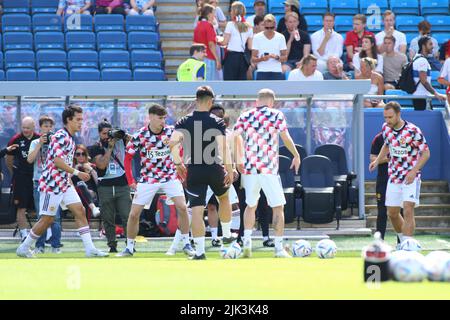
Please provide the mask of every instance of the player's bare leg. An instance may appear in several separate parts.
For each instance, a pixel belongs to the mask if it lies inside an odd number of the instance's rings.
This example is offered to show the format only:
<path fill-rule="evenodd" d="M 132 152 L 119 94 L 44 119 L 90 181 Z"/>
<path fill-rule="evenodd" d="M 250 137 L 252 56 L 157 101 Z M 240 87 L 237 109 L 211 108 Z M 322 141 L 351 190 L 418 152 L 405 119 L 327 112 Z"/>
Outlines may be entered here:
<path fill-rule="evenodd" d="M 54 217 L 50 216 L 42 215 L 40 219 L 33 227 L 23 242 L 19 247 L 16 252 L 18 256 L 30 258 L 34 257 L 33 253 L 31 252 L 31 248 L 36 242 L 39 238 L 47 229 L 54 221 Z"/>
<path fill-rule="evenodd" d="M 402 230 L 403 235 L 407 237 L 411 237 L 414 235 L 415 227 L 415 222 L 414 211 L 415 203 L 413 202 L 403 202 L 403 208 L 404 222 Z"/>
<path fill-rule="evenodd" d="M 127 228 L 127 245 L 124 251 L 116 255 L 120 257 L 132 256 L 134 252 L 135 242 L 135 238 L 137 237 L 139 229 L 139 220 L 141 213 L 145 206 L 143 205 L 132 204 L 130 212 L 128 219 Z"/>
<path fill-rule="evenodd" d="M 218 237 L 218 229 L 219 217 L 217 209 L 217 206 L 214 204 L 209 204 L 207 205 L 208 215 L 208 224 L 210 228 L 213 248 L 214 247 L 218 247 L 221 245 L 220 240 Z"/>
<path fill-rule="evenodd" d="M 196 206 L 192 208 L 192 232 L 194 240 L 196 253 L 194 258 L 198 257 L 205 258 L 205 226 L 203 218 L 203 214 L 204 206 Z"/>
<path fill-rule="evenodd" d="M 229 198 L 229 191 L 226 192 L 226 193 L 219 197 L 218 196 L 219 204 L 219 210 L 218 212 L 222 227 L 223 241 L 224 244 L 228 244 L 232 242 L 234 240 L 231 235 L 231 229 L 232 207 Z"/>
<path fill-rule="evenodd" d="M 171 198 L 176 208 L 178 215 L 178 226 L 181 233 L 181 238 L 183 242 L 183 252 L 189 256 L 194 256 L 195 252 L 190 243 L 189 238 L 190 221 L 185 198 L 186 197 L 175 197 Z"/>
<path fill-rule="evenodd" d="M 273 213 L 273 224 L 275 236 L 274 238 L 275 242 L 275 256 L 281 258 L 290 258 L 291 256 L 287 253 L 283 247 L 283 239 L 285 223 L 284 214 L 284 206 L 278 206 L 273 208 L 272 207 Z"/>
<path fill-rule="evenodd" d="M 17 209 L 16 218 L 17 224 L 19 228 L 20 234 L 21 239 L 23 240 L 27 235 L 27 231 L 28 225 L 26 217 L 26 208 L 19 208 Z"/>
<path fill-rule="evenodd" d="M 244 243 L 243 257 L 249 258 L 251 257 L 251 253 L 252 243 L 251 237 L 254 225 L 255 225 L 255 217 L 257 206 L 251 207 L 248 204 L 247 206 L 244 213 L 244 230 L 243 245 Z"/>
<path fill-rule="evenodd" d="M 401 209 L 400 207 L 387 207 L 388 216 L 389 216 L 392 225 L 399 238 L 400 242 L 403 241 L 403 235 L 402 233 L 404 224 L 404 220 L 400 213 Z"/>

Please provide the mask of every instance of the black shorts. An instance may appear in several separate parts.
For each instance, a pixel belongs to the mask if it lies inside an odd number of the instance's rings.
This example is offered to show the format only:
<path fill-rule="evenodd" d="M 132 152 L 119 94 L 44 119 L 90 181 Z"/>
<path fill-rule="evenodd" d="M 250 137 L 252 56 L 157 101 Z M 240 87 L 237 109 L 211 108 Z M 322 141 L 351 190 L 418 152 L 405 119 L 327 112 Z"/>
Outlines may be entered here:
<path fill-rule="evenodd" d="M 34 187 L 33 184 L 32 175 L 15 174 L 13 180 L 13 196 L 14 202 L 17 208 L 24 209 L 22 208 L 34 210 L 34 204 L 33 191 Z"/>
<path fill-rule="evenodd" d="M 214 194 L 219 197 L 223 195 L 228 191 L 228 187 L 225 187 L 224 183 L 225 171 L 221 165 L 198 165 L 194 166 L 188 166 L 187 181 L 186 194 L 187 192 L 190 207 L 205 206 L 206 202 L 205 200 L 208 186 L 210 186 Z"/>

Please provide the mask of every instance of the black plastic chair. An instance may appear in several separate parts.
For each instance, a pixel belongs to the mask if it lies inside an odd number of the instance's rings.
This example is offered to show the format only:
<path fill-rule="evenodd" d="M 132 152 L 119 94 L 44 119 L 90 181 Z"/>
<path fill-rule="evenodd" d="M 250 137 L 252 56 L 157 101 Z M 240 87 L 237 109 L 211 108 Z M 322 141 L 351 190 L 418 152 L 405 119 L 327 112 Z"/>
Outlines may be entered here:
<path fill-rule="evenodd" d="M 284 208 L 285 223 L 289 223 L 293 222 L 296 216 L 295 191 L 295 183 L 296 185 L 294 170 L 290 168 L 292 161 L 290 157 L 279 155 L 279 174 L 285 197 L 286 201 Z"/>

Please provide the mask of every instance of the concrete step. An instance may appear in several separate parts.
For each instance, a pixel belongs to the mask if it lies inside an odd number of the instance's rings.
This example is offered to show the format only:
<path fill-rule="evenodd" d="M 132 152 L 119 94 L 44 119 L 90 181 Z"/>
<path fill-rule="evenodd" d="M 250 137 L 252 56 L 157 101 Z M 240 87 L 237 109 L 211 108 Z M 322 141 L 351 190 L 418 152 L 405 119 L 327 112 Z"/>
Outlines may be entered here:
<path fill-rule="evenodd" d="M 450 193 L 421 193 L 420 196 L 420 200 L 421 204 L 449 204 L 450 202 Z M 371 205 L 376 204 L 376 194 L 374 193 L 366 193 L 365 196 L 365 201 L 366 205 Z"/>
<path fill-rule="evenodd" d="M 450 228 L 450 216 L 419 216 L 415 217 L 416 227 L 428 228 L 432 227 L 433 228 Z M 365 225 L 369 228 L 374 228 L 376 227 L 376 223 L 377 217 L 375 216 L 368 216 L 367 219 L 367 225 Z M 388 222 L 388 226 L 392 228 L 392 226 L 390 222 Z"/>
<path fill-rule="evenodd" d="M 415 232 L 416 234 L 425 233 L 437 234 L 442 235 L 446 234 L 450 235 L 450 227 L 442 227 L 444 228 L 438 227 L 416 227 Z M 385 230 L 388 232 L 392 232 L 396 231 L 391 227 L 389 227 Z M 374 228 L 370 228 L 370 231 L 371 229 L 373 233 L 376 229 Z"/>
<path fill-rule="evenodd" d="M 159 29 L 162 37 L 164 37 L 164 32 L 169 31 L 167 30 L 178 31 L 183 31 L 188 30 L 193 32 L 194 28 L 194 23 L 190 21 L 167 20 L 160 23 L 160 25 Z"/>
<path fill-rule="evenodd" d="M 421 193 L 445 193 L 449 192 L 449 187 L 447 181 L 422 181 L 421 188 Z M 365 192 L 368 193 L 375 193 L 375 181 L 366 181 L 365 184 Z"/>
<path fill-rule="evenodd" d="M 450 204 L 422 204 L 417 208 L 415 210 L 415 216 L 450 216 Z M 366 205 L 365 208 L 365 212 L 367 216 L 376 216 L 377 214 L 377 205 L 372 204 L 370 205 Z"/>
<path fill-rule="evenodd" d="M 177 58 L 169 57 L 165 56 L 165 63 L 166 69 L 169 66 L 175 66 L 177 67 L 186 60 L 185 58 L 181 57 L 175 57 Z"/>
<path fill-rule="evenodd" d="M 158 18 L 161 14 L 166 13 L 171 14 L 175 13 L 180 14 L 190 14 L 195 15 L 196 13 L 196 9 L 195 2 L 191 1 L 187 1 L 184 3 L 169 1 L 167 2 L 159 2 L 158 5 L 157 12 Z"/>
<path fill-rule="evenodd" d="M 171 40 L 175 38 L 181 38 L 185 40 L 191 40 L 192 42 L 193 36 L 193 30 L 188 29 L 184 30 L 169 30 L 171 29 L 163 31 L 164 37 L 163 41 L 167 40 Z"/>
<path fill-rule="evenodd" d="M 173 39 L 169 38 L 162 38 L 162 49 L 170 51 L 171 50 L 179 50 L 183 49 L 184 50 L 189 54 L 189 49 L 192 44 L 192 39 L 180 38 Z"/>

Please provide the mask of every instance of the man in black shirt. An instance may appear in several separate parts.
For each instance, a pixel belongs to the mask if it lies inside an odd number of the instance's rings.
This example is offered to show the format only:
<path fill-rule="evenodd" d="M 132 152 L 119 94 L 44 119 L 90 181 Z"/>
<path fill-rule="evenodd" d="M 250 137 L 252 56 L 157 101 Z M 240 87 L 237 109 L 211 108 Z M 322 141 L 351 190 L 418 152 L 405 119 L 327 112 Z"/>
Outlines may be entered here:
<path fill-rule="evenodd" d="M 35 121 L 30 117 L 25 117 L 22 121 L 21 132 L 12 137 L 7 146 L 18 145 L 19 147 L 13 150 L 7 152 L 6 163 L 8 169 L 13 176 L 12 183 L 14 203 L 17 208 L 17 223 L 19 228 L 21 239 L 25 239 L 28 233 L 26 214 L 27 209 L 34 210 L 33 185 L 33 164 L 28 163 L 27 158 L 31 142 L 35 139 L 39 138 L 38 134 L 34 132 L 35 128 Z"/>
<path fill-rule="evenodd" d="M 223 237 L 222 242 L 226 244 L 233 241 L 230 228 L 231 224 L 231 205 L 229 199 L 228 190 L 233 180 L 233 168 L 229 149 L 226 139 L 226 126 L 223 120 L 209 112 L 213 104 L 214 93 L 210 87 L 202 86 L 197 89 L 196 98 L 197 110 L 179 120 L 175 126 L 175 131 L 171 137 L 170 143 L 171 153 L 179 176 L 186 181 L 186 191 L 192 211 L 192 232 L 196 248 L 196 253 L 193 259 L 197 260 L 206 259 L 205 252 L 205 227 L 203 219 L 203 212 L 208 184 L 219 200 L 219 216 L 221 221 Z M 181 142 L 183 145 L 183 160 L 180 155 Z"/>
<path fill-rule="evenodd" d="M 283 72 L 291 71 L 297 67 L 297 63 L 305 56 L 309 55 L 311 52 L 311 40 L 309 35 L 304 31 L 298 29 L 299 23 L 299 17 L 297 13 L 293 12 L 290 12 L 285 15 L 287 29 L 283 33 L 286 40 L 288 58 L 282 67 Z"/>

